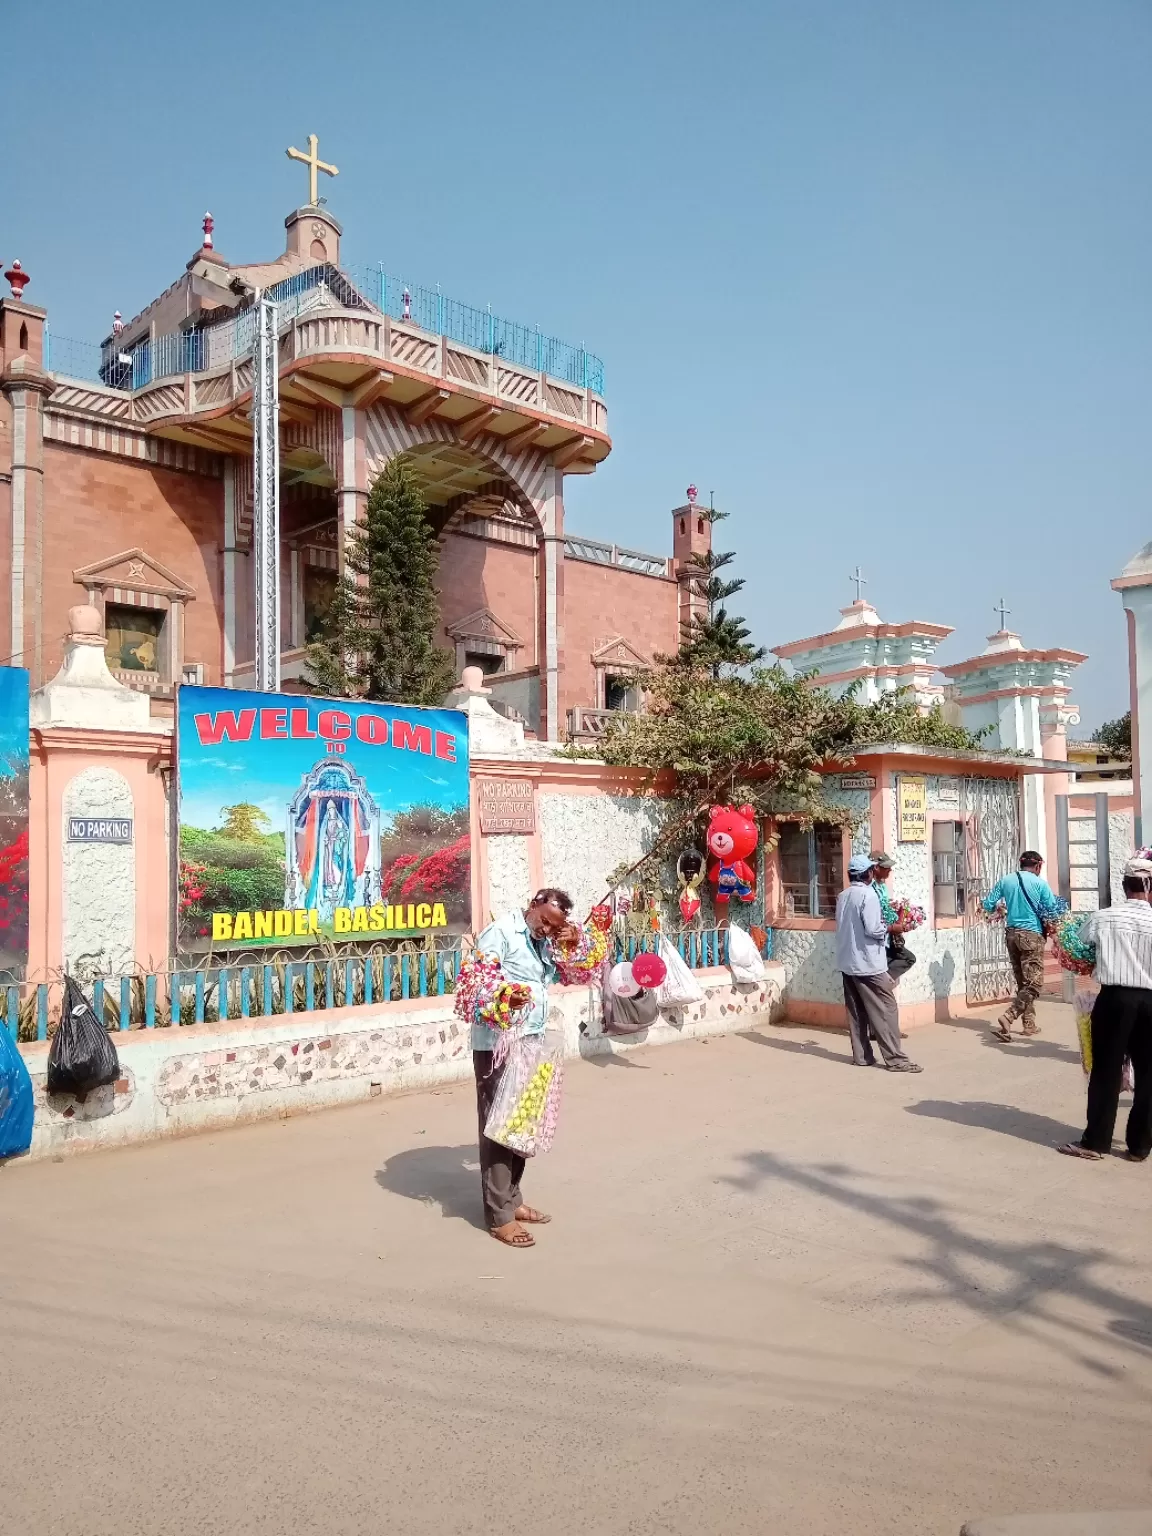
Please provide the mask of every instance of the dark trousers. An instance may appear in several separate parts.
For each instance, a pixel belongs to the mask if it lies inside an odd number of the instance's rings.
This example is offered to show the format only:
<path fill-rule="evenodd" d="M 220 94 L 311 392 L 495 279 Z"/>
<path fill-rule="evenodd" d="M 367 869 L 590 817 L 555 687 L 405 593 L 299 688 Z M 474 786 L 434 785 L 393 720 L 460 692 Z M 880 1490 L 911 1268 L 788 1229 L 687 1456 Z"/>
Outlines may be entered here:
<path fill-rule="evenodd" d="M 886 971 L 876 976 L 842 974 L 843 989 L 848 1017 L 853 1061 L 859 1065 L 873 1065 L 875 1060 L 869 1033 L 874 1035 L 885 1065 L 907 1061 L 906 1056 L 900 1045 L 899 1014 L 891 978 Z"/>
<path fill-rule="evenodd" d="M 1126 1055 L 1132 1059 L 1134 1083 L 1133 1102 L 1126 1128 L 1127 1150 L 1138 1158 L 1152 1153 L 1152 989 L 1105 985 L 1101 989 L 1092 1011 L 1092 1068 L 1089 1080 L 1087 1126 L 1081 1139 L 1083 1147 L 1106 1154 L 1111 1148 L 1121 1088 L 1123 1062 Z"/>
<path fill-rule="evenodd" d="M 479 1157 L 485 1220 L 489 1229 L 510 1223 L 522 1201 L 520 1182 L 525 1166 L 525 1158 L 485 1136 L 485 1127 L 502 1071 L 493 1065 L 493 1052 L 473 1051 L 477 1093 L 479 1136 Z"/>
<path fill-rule="evenodd" d="M 893 947 L 890 942 L 887 952 L 888 964 L 888 974 L 894 984 L 916 964 L 916 956 L 907 946 Z"/>

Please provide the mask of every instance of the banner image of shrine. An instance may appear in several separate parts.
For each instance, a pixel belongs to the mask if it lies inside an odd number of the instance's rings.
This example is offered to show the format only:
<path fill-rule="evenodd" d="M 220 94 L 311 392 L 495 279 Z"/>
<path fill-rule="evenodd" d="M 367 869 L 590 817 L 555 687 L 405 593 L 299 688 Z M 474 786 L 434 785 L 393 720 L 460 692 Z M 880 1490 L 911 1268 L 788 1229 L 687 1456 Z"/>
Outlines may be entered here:
<path fill-rule="evenodd" d="M 178 949 L 184 955 L 212 949 L 298 946 L 466 931 L 471 923 L 467 715 L 460 712 L 282 694 L 184 686 L 178 694 L 176 757 L 179 800 Z"/>

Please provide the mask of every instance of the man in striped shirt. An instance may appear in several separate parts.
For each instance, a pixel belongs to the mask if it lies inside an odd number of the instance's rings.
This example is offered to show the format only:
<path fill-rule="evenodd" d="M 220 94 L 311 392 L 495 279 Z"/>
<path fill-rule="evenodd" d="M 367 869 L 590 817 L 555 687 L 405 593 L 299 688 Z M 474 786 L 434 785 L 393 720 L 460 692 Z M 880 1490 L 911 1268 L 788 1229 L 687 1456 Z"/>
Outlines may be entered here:
<path fill-rule="evenodd" d="M 1096 975 L 1102 986 L 1091 1015 L 1092 1063 L 1088 1089 L 1087 1126 L 1080 1141 L 1060 1145 L 1059 1152 L 1090 1160 L 1099 1160 L 1110 1151 L 1118 1108 L 1124 1059 L 1131 1057 L 1135 1091 L 1126 1129 L 1127 1159 L 1138 1163 L 1147 1159 L 1152 1149 L 1152 907 L 1149 903 L 1152 886 L 1152 862 L 1137 858 L 1126 865 L 1123 881 L 1124 903 L 1090 914 L 1080 926 L 1081 939 L 1096 946 Z"/>

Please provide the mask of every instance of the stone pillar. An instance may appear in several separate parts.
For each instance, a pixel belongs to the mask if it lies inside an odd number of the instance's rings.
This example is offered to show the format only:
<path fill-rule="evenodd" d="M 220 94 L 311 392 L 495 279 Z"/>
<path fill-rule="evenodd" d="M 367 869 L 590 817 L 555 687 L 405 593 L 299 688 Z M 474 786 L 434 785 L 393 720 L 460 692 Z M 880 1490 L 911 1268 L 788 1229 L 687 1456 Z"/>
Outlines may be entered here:
<path fill-rule="evenodd" d="M 343 549 L 346 536 L 364 516 L 368 493 L 364 432 L 364 412 L 351 405 L 341 407 L 341 427 L 342 447 L 340 483 L 337 490 L 340 534 L 339 544 L 341 567 L 343 569 Z"/>
<path fill-rule="evenodd" d="M 542 530 L 539 541 L 539 605 L 541 716 L 541 737 L 549 741 L 561 740 L 563 722 L 562 711 L 564 704 L 562 685 L 564 556 L 563 507 L 563 473 L 550 465 L 547 474 L 547 484 L 543 503 Z"/>
<path fill-rule="evenodd" d="M 222 680 L 225 687 L 232 687 L 236 659 L 237 623 L 237 588 L 242 554 L 237 545 L 238 529 L 238 500 L 242 492 L 238 463 L 234 457 L 225 459 L 224 472 L 224 519 L 222 615 Z"/>
<path fill-rule="evenodd" d="M 43 681 L 43 643 L 42 614 L 44 522 L 43 459 L 43 401 L 56 387 L 39 365 L 45 311 L 10 299 L 0 303 L 0 336 L 4 347 L 0 355 L 0 389 L 9 401 L 12 417 L 10 475 L 10 513 L 7 546 L 9 558 L 9 623 L 6 647 L 10 665 L 28 667 L 33 688 Z"/>
<path fill-rule="evenodd" d="M 1152 748 L 1141 750 L 1144 743 L 1152 743 L 1152 545 L 1150 541 L 1129 561 L 1120 577 L 1111 582 L 1112 588 L 1120 593 L 1127 619 L 1132 740 L 1132 770 L 1135 805 L 1135 843 L 1140 847 L 1152 830 Z M 1148 734 L 1141 731 L 1145 721 L 1149 724 Z"/>

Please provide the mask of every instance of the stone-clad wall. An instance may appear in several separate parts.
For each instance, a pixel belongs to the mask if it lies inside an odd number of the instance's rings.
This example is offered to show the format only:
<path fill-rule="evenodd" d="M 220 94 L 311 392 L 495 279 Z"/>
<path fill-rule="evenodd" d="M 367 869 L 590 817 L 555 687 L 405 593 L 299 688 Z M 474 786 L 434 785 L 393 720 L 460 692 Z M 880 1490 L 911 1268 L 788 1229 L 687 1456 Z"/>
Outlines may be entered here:
<path fill-rule="evenodd" d="M 466 1078 L 472 1070 L 469 1032 L 452 1013 L 451 1000 L 435 998 L 403 1004 L 364 1006 L 274 1020 L 132 1031 L 115 1037 L 123 1075 L 117 1083 L 91 1093 L 83 1103 L 69 1096 L 48 1097 L 44 1088 L 48 1044 L 21 1046 L 33 1079 L 36 1112 L 31 1159 L 190 1133 L 313 1110 Z M 736 987 L 726 971 L 697 972 L 706 1000 L 688 1009 L 668 1010 L 657 1025 L 625 1042 L 599 1034 L 599 1000 L 589 987 L 552 989 L 553 1023 L 564 1032 L 568 1055 L 620 1054 L 646 1044 L 668 1044 L 768 1023 L 778 1006 L 783 978 L 779 967 L 769 966 L 766 981 L 755 987 Z"/>
<path fill-rule="evenodd" d="M 660 824 L 660 803 L 644 796 L 567 794 L 540 792 L 536 799 L 544 885 L 560 886 L 569 892 L 581 916 L 606 893 L 609 874 L 624 862 L 633 863 L 653 846 Z"/>

